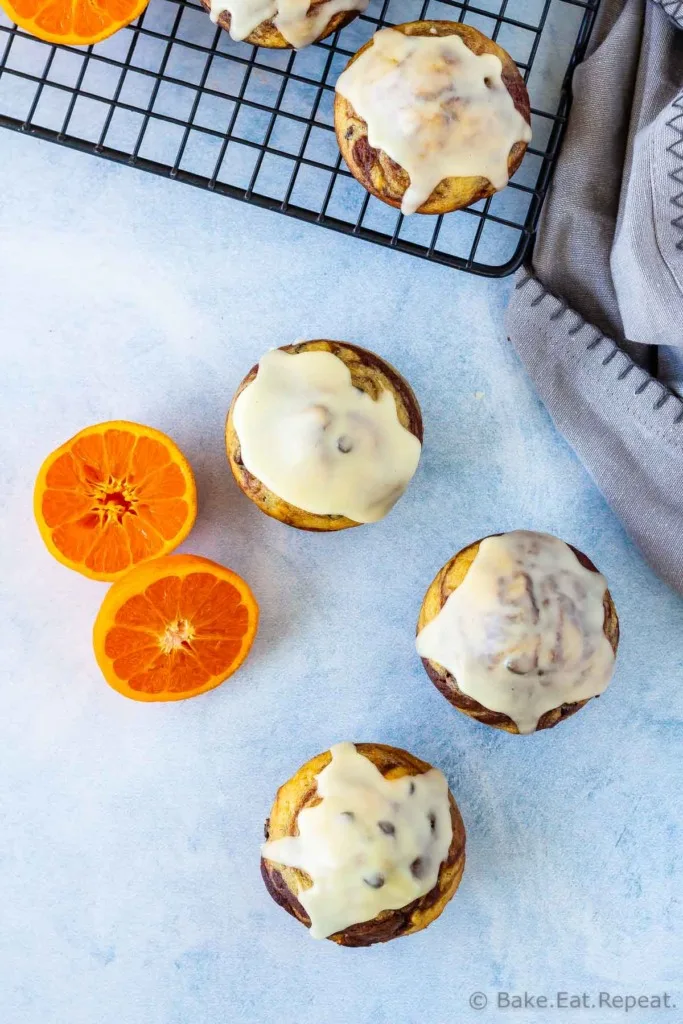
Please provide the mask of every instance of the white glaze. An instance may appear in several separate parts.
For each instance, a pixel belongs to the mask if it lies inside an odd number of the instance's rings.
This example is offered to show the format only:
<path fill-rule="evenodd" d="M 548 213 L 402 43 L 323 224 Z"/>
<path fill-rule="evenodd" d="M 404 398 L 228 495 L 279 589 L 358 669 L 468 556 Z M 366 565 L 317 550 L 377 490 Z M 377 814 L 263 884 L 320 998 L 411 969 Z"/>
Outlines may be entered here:
<path fill-rule="evenodd" d="M 261 854 L 268 860 L 305 871 L 311 878 L 312 886 L 298 893 L 298 898 L 311 920 L 310 934 L 315 938 L 325 938 L 354 924 L 374 919 L 381 911 L 399 909 L 429 892 L 437 883 L 441 863 L 447 858 L 452 838 L 448 783 L 437 768 L 418 775 L 386 780 L 377 767 L 350 743 L 340 743 L 331 748 L 332 761 L 315 777 L 321 802 L 298 813 L 298 836 L 278 839 L 263 845 Z"/>
<path fill-rule="evenodd" d="M 448 669 L 463 692 L 491 710 L 509 715 L 522 734 L 534 731 L 542 714 L 557 707 L 596 696 L 606 689 L 614 668 L 614 651 L 604 633 L 605 577 L 582 566 L 568 544 L 550 535 L 521 531 L 484 539 L 464 580 L 448 598 L 439 613 L 417 636 L 418 654 Z"/>
<path fill-rule="evenodd" d="M 232 418 L 240 444 L 242 461 L 248 471 L 280 498 L 301 509 L 318 515 L 343 515 L 359 523 L 376 521 L 386 515 L 406 488 L 416 470 L 422 448 L 419 440 L 399 422 L 394 395 L 383 390 L 377 400 L 353 386 L 349 368 L 336 355 L 325 351 L 310 351 L 293 354 L 274 349 L 260 360 L 257 376 L 238 396 Z"/>
<path fill-rule="evenodd" d="M 347 11 L 364 11 L 370 0 L 327 0 L 311 11 L 311 0 L 212 0 L 210 14 L 212 20 L 216 23 L 222 13 L 227 12 L 231 16 L 230 36 L 237 41 L 245 40 L 261 23 L 272 19 L 275 26 L 290 45 L 298 49 L 313 43 L 320 37 L 334 15 Z"/>
<path fill-rule="evenodd" d="M 508 183 L 508 156 L 515 142 L 531 140 L 531 129 L 514 104 L 502 78 L 502 61 L 494 54 L 475 55 L 458 36 L 409 36 L 389 27 L 376 32 L 372 45 L 340 75 L 336 88 L 368 126 L 368 142 L 374 149 L 381 149 L 410 175 L 410 184 L 400 205 L 403 214 L 414 213 L 428 198 L 444 178 L 478 176 L 488 179 L 497 190 Z"/>

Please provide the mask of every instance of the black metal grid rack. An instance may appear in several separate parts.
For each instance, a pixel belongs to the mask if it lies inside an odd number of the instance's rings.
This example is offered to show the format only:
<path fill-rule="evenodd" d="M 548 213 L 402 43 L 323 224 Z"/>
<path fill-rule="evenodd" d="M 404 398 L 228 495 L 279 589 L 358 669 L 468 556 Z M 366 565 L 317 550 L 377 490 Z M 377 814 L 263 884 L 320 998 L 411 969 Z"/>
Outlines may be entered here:
<path fill-rule="evenodd" d="M 571 73 L 584 54 L 599 0 L 373 0 L 365 14 L 331 38 L 299 52 L 259 49 L 230 39 L 193 0 L 153 0 L 137 22 L 95 47 L 81 48 L 44 44 L 20 30 L 0 11 L 0 125 L 265 207 L 427 259 L 491 277 L 502 277 L 516 269 L 530 250 L 569 107 Z M 423 18 L 459 20 L 473 25 L 500 43 L 516 60 L 531 93 L 534 138 L 521 167 L 509 187 L 487 201 L 444 217 L 416 216 L 406 218 L 370 196 L 350 175 L 339 155 L 333 128 L 334 82 L 348 59 L 380 26 Z"/>

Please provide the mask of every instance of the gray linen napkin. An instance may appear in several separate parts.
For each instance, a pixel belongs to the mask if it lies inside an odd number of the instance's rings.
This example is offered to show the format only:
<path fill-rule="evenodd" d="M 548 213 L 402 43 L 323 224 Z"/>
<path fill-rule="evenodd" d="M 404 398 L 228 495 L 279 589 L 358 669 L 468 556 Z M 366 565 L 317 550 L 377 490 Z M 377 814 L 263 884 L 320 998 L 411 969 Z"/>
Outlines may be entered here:
<path fill-rule="evenodd" d="M 586 60 L 575 70 L 573 103 L 565 140 L 545 206 L 532 266 L 518 273 L 507 317 L 508 334 L 558 428 L 567 438 L 649 562 L 671 585 L 683 593 L 683 401 L 683 267 L 683 31 L 683 1 L 602 0 Z"/>

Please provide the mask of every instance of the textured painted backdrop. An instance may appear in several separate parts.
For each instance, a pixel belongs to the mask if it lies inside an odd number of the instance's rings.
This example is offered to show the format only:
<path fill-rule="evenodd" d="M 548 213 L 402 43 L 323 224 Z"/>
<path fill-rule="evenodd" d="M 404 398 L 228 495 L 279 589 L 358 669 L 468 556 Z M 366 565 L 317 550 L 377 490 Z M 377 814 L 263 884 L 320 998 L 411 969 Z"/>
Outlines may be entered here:
<path fill-rule="evenodd" d="M 452 1024 L 506 1020 L 502 1011 L 469 1009 L 471 992 L 581 992 L 650 993 L 675 990 L 681 979 L 681 702 L 683 603 L 654 578 L 545 414 L 503 335 L 502 316 L 510 283 L 479 280 L 5 132 L 0 135 L 0 333 L 2 349 L 2 707 L 0 715 L 0 1020 L 5 1024 L 261 1024 Z M 196 469 L 200 499 L 198 524 L 185 548 L 227 563 L 249 579 L 262 605 L 262 627 L 250 659 L 232 682 L 195 701 L 156 707 L 130 703 L 106 687 L 94 664 L 89 632 L 105 587 L 65 570 L 44 551 L 31 517 L 32 484 L 43 455 L 87 423 L 118 417 L 148 422 L 174 436 Z M 310 756 L 341 739 L 378 740 L 407 747 L 445 770 L 468 828 L 468 864 L 460 892 L 439 921 L 420 935 L 367 950 L 347 950 L 315 941 L 270 901 L 261 884 L 258 861 L 263 822 L 277 786 Z M 487 533 L 518 526 L 553 531 L 587 552 L 608 576 L 622 621 L 623 641 L 614 683 L 604 696 L 558 729 L 523 740 L 488 730 L 456 713 L 427 681 L 413 649 L 413 632 L 422 594 L 437 569 L 460 546 Z M 375 348 L 409 377 L 421 401 L 426 427 L 424 458 L 411 490 L 384 523 L 338 535 L 301 535 L 265 518 L 235 488 L 223 454 L 223 422 L 233 389 L 263 350 L 302 336 L 344 338 Z M 618 1011 L 507 1013 L 512 1020 L 603 1023 Z M 648 1023 L 683 1020 L 683 992 L 676 1011 L 629 1015 Z"/>

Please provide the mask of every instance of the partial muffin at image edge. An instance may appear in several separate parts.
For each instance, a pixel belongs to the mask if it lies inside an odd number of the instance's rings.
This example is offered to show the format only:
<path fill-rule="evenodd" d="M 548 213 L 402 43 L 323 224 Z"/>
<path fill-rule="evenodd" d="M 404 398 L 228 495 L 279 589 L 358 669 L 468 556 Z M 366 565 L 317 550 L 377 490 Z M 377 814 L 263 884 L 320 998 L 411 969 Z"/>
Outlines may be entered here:
<path fill-rule="evenodd" d="M 476 559 L 485 538 L 465 547 L 446 563 L 438 573 L 427 590 L 421 608 L 416 631 L 418 637 L 427 625 L 435 620 L 450 598 L 464 582 Z M 430 679 L 443 696 L 458 710 L 479 722 L 516 735 L 520 730 L 508 714 L 489 709 L 461 689 L 455 676 L 440 663 L 427 657 L 421 657 L 422 663 Z M 618 648 L 620 631 L 617 613 L 609 589 L 605 586 L 602 602 L 603 614 L 602 631 L 615 657 Z M 562 703 L 542 714 L 534 731 L 549 729 L 573 715 L 586 705 L 592 696 L 581 700 Z M 599 576 L 599 571 L 589 557 L 568 543 L 567 548 L 571 551 L 582 568 Z M 507 536 L 496 533 L 493 538 Z"/>
<path fill-rule="evenodd" d="M 452 835 L 446 854 L 439 867 L 436 882 L 427 893 L 398 909 L 383 910 L 372 919 L 355 923 L 325 937 L 340 945 L 354 947 L 369 946 L 420 931 L 438 918 L 459 887 L 465 864 L 465 829 L 459 809 L 444 780 L 444 785 Z M 313 758 L 305 764 L 279 789 L 264 830 L 266 840 L 270 842 L 287 837 L 298 836 L 298 816 L 302 810 L 312 808 L 321 803 L 315 778 L 332 762 L 334 748 Z M 264 856 L 261 860 L 261 873 L 268 892 L 276 903 L 308 929 L 312 921 L 298 898 L 312 885 L 311 877 L 297 868 L 284 866 Z M 412 779 L 436 770 L 407 751 L 382 744 L 355 743 L 355 752 L 371 762 L 386 780 Z M 383 828 L 388 829 L 388 823 L 382 822 Z M 338 747 L 354 747 L 351 743 Z"/>
<path fill-rule="evenodd" d="M 244 38 L 242 42 L 258 47 L 278 49 L 293 49 L 293 44 L 286 39 L 276 26 L 274 16 L 263 21 Z M 352 22 L 359 14 L 362 8 L 360 6 L 356 8 L 333 13 L 320 33 L 316 35 L 314 41 L 321 41 Z M 222 29 L 230 34 L 232 19 L 230 13 L 224 10 L 217 17 L 215 23 Z M 312 0 L 309 10 L 308 15 L 313 15 L 328 4 L 328 0 Z M 211 0 L 199 0 L 204 8 L 210 15 L 212 8 Z"/>
<path fill-rule="evenodd" d="M 410 184 L 410 175 L 382 150 L 373 148 L 368 139 L 368 125 L 338 89 L 335 95 L 334 116 L 337 139 L 343 157 L 354 177 L 374 196 L 393 207 L 399 208 Z M 462 23 L 436 20 L 411 22 L 391 27 L 406 36 L 443 37 L 457 35 L 473 54 L 491 54 L 499 58 L 502 66 L 502 79 L 516 110 L 527 125 L 531 124 L 530 104 L 527 89 L 515 62 L 503 48 L 473 27 Z M 486 177 L 474 176 L 444 177 L 416 212 L 423 214 L 442 214 L 466 207 L 499 191 Z M 508 179 L 519 169 L 527 147 L 527 141 L 518 141 L 511 146 L 508 158 Z M 347 70 L 374 44 L 371 38 L 349 61 Z"/>
<path fill-rule="evenodd" d="M 422 444 L 423 426 L 420 407 L 411 387 L 398 371 L 378 355 L 361 347 L 345 342 L 318 339 L 282 346 L 278 351 L 293 354 L 312 352 L 326 352 L 335 356 L 348 368 L 353 386 L 376 401 L 382 392 L 389 392 L 394 398 L 398 422 Z M 246 468 L 243 460 L 241 446 L 234 420 L 235 405 L 241 393 L 255 381 L 259 368 L 257 363 L 240 384 L 232 400 L 226 423 L 226 447 L 228 459 L 233 475 L 242 492 L 267 515 L 297 529 L 315 532 L 336 531 L 363 525 L 343 514 L 321 514 L 307 511 L 288 502 L 275 493 Z"/>

